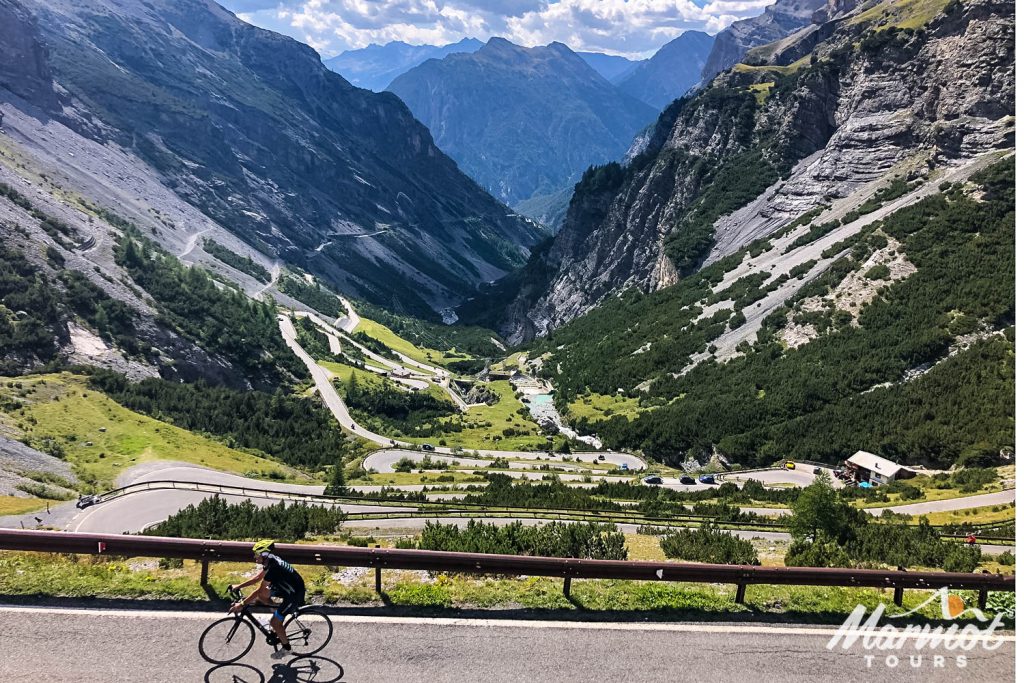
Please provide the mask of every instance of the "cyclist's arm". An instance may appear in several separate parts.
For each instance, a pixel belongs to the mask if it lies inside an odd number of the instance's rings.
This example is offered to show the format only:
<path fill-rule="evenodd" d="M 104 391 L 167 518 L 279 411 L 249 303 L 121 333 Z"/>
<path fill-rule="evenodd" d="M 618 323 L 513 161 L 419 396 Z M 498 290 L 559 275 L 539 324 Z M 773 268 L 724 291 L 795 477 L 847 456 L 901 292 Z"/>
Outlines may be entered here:
<path fill-rule="evenodd" d="M 240 590 L 244 588 L 258 583 L 264 580 L 267 571 L 268 570 L 264 569 L 255 576 L 249 580 L 235 586 L 236 589 Z M 253 596 L 249 596 L 250 598 Z"/>

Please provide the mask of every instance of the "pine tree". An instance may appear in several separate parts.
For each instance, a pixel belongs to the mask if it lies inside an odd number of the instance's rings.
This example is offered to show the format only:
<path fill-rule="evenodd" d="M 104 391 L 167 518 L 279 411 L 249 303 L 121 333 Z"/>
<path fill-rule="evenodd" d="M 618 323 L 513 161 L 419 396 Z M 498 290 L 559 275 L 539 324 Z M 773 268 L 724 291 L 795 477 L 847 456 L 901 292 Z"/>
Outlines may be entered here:
<path fill-rule="evenodd" d="M 347 495 L 348 491 L 345 478 L 344 469 L 340 462 L 332 468 L 332 474 L 330 482 L 325 488 L 324 495 L 341 497 Z"/>

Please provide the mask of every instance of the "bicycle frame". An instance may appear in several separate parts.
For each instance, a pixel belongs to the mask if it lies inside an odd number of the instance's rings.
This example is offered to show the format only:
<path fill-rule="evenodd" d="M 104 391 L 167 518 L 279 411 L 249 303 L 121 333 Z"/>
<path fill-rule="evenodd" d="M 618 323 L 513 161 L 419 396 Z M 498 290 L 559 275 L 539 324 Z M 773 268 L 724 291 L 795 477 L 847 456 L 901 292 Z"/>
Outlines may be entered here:
<path fill-rule="evenodd" d="M 274 631 L 263 624 L 252 611 L 251 606 L 247 604 L 243 604 L 242 609 L 237 613 L 236 618 L 240 624 L 242 618 L 247 618 L 256 628 L 260 632 L 264 635 L 268 643 L 276 647 L 279 643 L 279 639 Z M 240 590 L 229 591 L 229 594 L 233 601 L 240 601 L 242 597 Z M 232 637 L 237 625 L 232 630 Z M 269 607 L 273 607 L 273 605 L 265 605 Z"/>

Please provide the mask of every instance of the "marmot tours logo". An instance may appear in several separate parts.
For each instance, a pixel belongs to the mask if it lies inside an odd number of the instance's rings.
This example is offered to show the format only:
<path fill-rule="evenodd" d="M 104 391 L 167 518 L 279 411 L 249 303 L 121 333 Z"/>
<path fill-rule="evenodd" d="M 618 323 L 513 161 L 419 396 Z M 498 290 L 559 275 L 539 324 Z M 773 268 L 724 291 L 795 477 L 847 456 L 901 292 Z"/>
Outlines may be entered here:
<path fill-rule="evenodd" d="M 845 651 L 860 643 L 865 651 L 865 663 L 868 668 L 883 666 L 889 668 L 965 668 L 968 664 L 968 653 L 976 648 L 992 651 L 1002 646 L 1006 639 L 996 632 L 1002 625 L 1004 613 L 998 612 L 989 618 L 979 609 L 965 606 L 963 599 L 943 587 L 912 610 L 891 615 L 891 619 L 904 618 L 921 613 L 927 605 L 939 600 L 943 623 L 910 624 L 901 628 L 885 621 L 885 605 L 880 603 L 866 619 L 867 609 L 864 605 L 858 605 L 843 624 L 836 631 L 826 647 L 831 651 L 840 648 Z M 965 616 L 975 621 L 966 624 L 948 623 Z"/>

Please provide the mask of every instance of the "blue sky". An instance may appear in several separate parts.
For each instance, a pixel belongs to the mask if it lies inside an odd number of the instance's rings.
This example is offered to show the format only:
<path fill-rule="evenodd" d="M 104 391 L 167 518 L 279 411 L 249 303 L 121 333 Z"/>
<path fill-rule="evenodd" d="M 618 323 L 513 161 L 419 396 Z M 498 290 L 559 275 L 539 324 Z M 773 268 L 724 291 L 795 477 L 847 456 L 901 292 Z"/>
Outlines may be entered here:
<path fill-rule="evenodd" d="M 397 40 L 415 44 L 444 44 L 469 36 L 484 40 L 493 36 L 502 36 L 517 43 L 530 46 L 560 41 L 577 50 L 590 50 L 643 58 L 688 28 L 714 34 L 737 19 L 756 15 L 775 0 L 219 0 L 223 5 L 251 24 L 289 35 L 316 48 L 326 58 L 348 49 Z"/>

